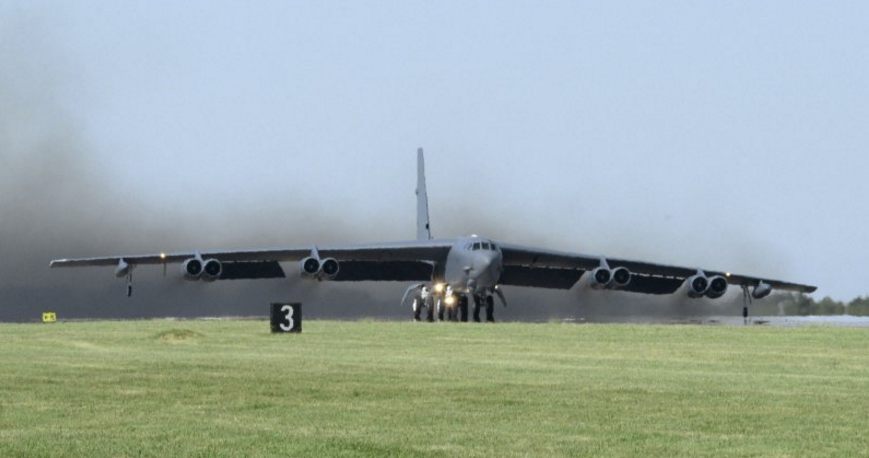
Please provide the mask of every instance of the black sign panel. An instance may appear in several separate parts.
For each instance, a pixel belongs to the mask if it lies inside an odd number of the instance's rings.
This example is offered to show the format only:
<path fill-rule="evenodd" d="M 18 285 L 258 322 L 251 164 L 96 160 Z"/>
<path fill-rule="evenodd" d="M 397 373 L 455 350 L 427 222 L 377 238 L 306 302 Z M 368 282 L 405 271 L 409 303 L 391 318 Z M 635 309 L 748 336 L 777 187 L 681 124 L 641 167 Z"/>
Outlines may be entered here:
<path fill-rule="evenodd" d="M 302 332 L 302 303 L 272 303 L 271 306 L 270 318 L 271 332 L 276 333 L 298 333 Z"/>

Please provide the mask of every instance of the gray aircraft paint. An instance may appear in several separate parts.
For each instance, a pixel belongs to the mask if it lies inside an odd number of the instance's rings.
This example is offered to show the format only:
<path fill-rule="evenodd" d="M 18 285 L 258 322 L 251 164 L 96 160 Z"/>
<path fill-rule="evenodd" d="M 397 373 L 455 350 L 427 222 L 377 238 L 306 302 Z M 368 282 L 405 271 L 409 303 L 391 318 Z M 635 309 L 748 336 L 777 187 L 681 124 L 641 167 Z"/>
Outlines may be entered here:
<path fill-rule="evenodd" d="M 449 299 L 454 294 L 470 295 L 477 299 L 490 299 L 502 282 L 501 275 L 506 267 L 520 268 L 521 274 L 512 278 L 519 285 L 546 288 L 553 287 L 544 277 L 566 271 L 577 271 L 577 280 L 587 277 L 597 278 L 597 272 L 602 270 L 610 274 L 617 269 L 629 269 L 631 278 L 626 286 L 617 286 L 628 291 L 652 294 L 670 294 L 678 292 L 680 282 L 683 290 L 692 293 L 687 286 L 700 276 L 708 286 L 708 279 L 726 278 L 727 283 L 738 286 L 760 299 L 773 288 L 786 291 L 811 292 L 817 289 L 812 286 L 721 272 L 558 251 L 540 248 L 498 243 L 493 250 L 490 240 L 476 236 L 453 239 L 430 239 L 427 197 L 424 174 L 424 158 L 421 148 L 418 152 L 417 215 L 418 239 L 413 241 L 346 245 L 327 245 L 255 250 L 203 252 L 197 251 L 54 260 L 50 267 L 115 266 L 116 272 L 129 273 L 138 265 L 180 263 L 186 269 L 189 261 L 218 262 L 229 267 L 236 263 L 261 263 L 286 266 L 287 261 L 303 261 L 308 258 L 366 263 L 370 270 L 380 270 L 379 280 L 410 280 L 390 267 L 395 263 L 424 262 L 434 266 L 433 275 L 415 279 L 425 282 L 431 287 L 442 281 L 448 286 L 443 299 Z M 337 275 L 325 275 L 321 272 L 303 273 L 303 277 L 341 281 L 340 268 Z M 219 272 L 207 278 L 204 274 L 185 272 L 186 278 L 210 281 L 223 278 Z M 614 289 L 612 282 L 607 280 L 602 283 L 591 281 L 595 289 Z M 711 298 L 720 297 L 706 294 L 705 290 L 689 296 L 696 298 L 707 296 Z M 274 269 L 257 269 L 268 273 Z M 389 278 L 390 268 L 396 276 Z M 422 287 L 425 283 L 419 283 L 412 287 Z"/>
<path fill-rule="evenodd" d="M 423 153 L 423 149 L 419 148 L 417 152 L 417 187 L 416 191 L 417 199 L 417 240 L 431 240 L 431 233 L 427 192 L 425 181 L 425 175 Z"/>

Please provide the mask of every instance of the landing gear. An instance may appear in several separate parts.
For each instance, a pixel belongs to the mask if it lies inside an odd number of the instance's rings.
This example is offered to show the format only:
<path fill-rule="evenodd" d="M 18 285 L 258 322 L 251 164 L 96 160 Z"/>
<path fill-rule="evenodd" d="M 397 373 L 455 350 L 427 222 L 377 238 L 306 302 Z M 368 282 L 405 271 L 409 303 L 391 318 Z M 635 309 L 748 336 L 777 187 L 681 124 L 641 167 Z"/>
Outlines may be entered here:
<path fill-rule="evenodd" d="M 494 297 L 490 295 L 486 297 L 486 321 L 490 323 L 494 322 Z"/>
<path fill-rule="evenodd" d="M 459 301 L 459 306 L 458 306 L 460 314 L 460 322 L 468 322 L 469 302 L 467 295 L 461 295 Z"/>
<path fill-rule="evenodd" d="M 478 323 L 481 322 L 481 318 L 480 313 L 482 308 L 485 307 L 486 318 L 486 322 L 494 322 L 494 298 L 490 295 L 475 295 L 474 300 L 473 320 Z"/>
<path fill-rule="evenodd" d="M 413 317 L 414 321 L 421 321 L 421 312 L 422 306 L 421 302 L 422 302 L 420 298 L 416 298 L 415 300 L 414 298 L 413 309 L 413 313 L 414 311 Z"/>
<path fill-rule="evenodd" d="M 422 321 L 423 317 L 422 312 L 425 308 L 425 320 L 429 322 L 439 321 L 468 322 L 470 317 L 470 301 L 473 300 L 473 321 L 478 323 L 482 321 L 481 312 L 485 307 L 485 322 L 494 322 L 494 293 L 500 293 L 497 290 L 480 294 L 455 294 L 448 291 L 444 293 L 433 293 L 423 288 L 413 300 L 414 321 Z"/>
<path fill-rule="evenodd" d="M 437 300 L 435 295 L 430 292 L 427 287 L 423 286 L 414 297 L 412 307 L 413 305 L 413 317 L 414 321 L 421 321 L 422 309 L 426 308 L 426 321 L 430 322 L 434 322 L 434 312 L 435 304 Z"/>
<path fill-rule="evenodd" d="M 454 303 L 454 304 L 451 305 L 447 307 L 448 321 L 453 322 L 457 322 L 458 320 L 458 309 L 459 309 L 458 305 Z"/>
<path fill-rule="evenodd" d="M 479 323 L 480 321 L 480 315 L 481 303 L 482 301 L 480 296 L 475 295 L 474 298 L 474 303 L 473 318 L 474 322 Z"/>
<path fill-rule="evenodd" d="M 433 295 L 429 294 L 429 295 L 425 300 L 425 320 L 430 323 L 434 322 L 434 304 L 435 300 Z"/>

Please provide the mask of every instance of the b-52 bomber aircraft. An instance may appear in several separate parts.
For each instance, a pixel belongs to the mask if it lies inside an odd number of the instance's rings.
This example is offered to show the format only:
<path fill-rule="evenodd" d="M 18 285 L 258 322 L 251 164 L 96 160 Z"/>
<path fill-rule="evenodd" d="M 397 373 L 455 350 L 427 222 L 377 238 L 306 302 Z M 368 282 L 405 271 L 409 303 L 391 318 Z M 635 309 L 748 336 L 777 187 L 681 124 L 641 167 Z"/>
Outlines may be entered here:
<path fill-rule="evenodd" d="M 423 150 L 418 149 L 417 205 L 417 239 L 412 241 L 360 244 L 308 246 L 258 250 L 166 253 L 53 260 L 50 267 L 114 266 L 117 278 L 127 277 L 127 295 L 132 293 L 132 270 L 139 265 L 163 265 L 180 262 L 184 278 L 194 281 L 283 278 L 295 268 L 303 278 L 325 281 L 383 281 L 414 282 L 406 290 L 401 303 L 414 296 L 414 316 L 418 321 L 424 308 L 427 320 L 444 319 L 468 321 L 469 303 L 474 302 L 474 321 L 480 321 L 480 310 L 485 307 L 486 321 L 494 321 L 494 295 L 506 306 L 503 286 L 511 286 L 570 289 L 579 282 L 594 289 L 661 295 L 678 294 L 693 298 L 721 298 L 731 285 L 741 288 L 746 299 L 762 299 L 775 290 L 810 293 L 817 287 L 720 271 L 672 266 L 647 262 L 581 254 L 498 242 L 477 235 L 447 239 L 433 239 L 431 235 L 425 179 Z"/>

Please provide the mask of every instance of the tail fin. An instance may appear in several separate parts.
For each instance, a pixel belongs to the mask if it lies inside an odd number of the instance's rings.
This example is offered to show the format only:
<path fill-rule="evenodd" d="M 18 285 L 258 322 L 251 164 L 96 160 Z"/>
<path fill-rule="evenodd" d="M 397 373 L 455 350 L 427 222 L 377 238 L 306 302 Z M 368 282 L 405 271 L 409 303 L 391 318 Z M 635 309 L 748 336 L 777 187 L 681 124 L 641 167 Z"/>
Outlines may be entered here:
<path fill-rule="evenodd" d="M 417 196 L 417 240 L 431 240 L 431 234 L 428 207 L 428 203 L 425 179 L 423 148 L 418 148 L 418 180 L 416 192 Z"/>

